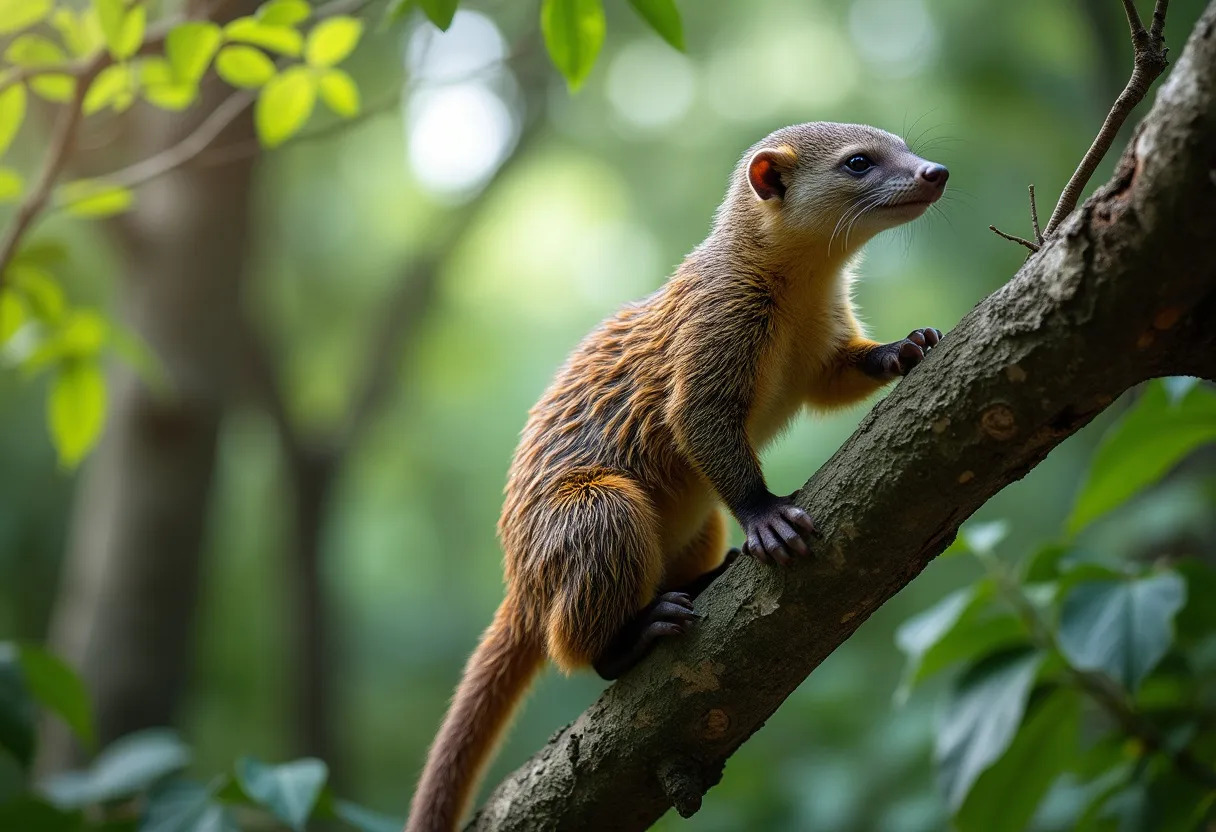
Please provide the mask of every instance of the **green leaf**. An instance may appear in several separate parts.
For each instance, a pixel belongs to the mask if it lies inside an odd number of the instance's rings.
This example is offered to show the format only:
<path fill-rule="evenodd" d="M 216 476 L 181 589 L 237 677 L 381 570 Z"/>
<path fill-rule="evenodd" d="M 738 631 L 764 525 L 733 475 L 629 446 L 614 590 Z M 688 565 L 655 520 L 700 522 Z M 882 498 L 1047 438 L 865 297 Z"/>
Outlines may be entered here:
<path fill-rule="evenodd" d="M 48 798 L 60 808 L 74 808 L 124 798 L 144 791 L 167 776 L 186 767 L 190 761 L 190 751 L 170 729 L 149 729 L 122 737 L 104 749 L 88 769 L 55 776 L 46 781 L 43 788 Z"/>
<path fill-rule="evenodd" d="M 252 89 L 260 87 L 274 77 L 276 70 L 273 61 L 259 50 L 250 46 L 234 45 L 224 47 L 216 58 L 216 70 L 220 77 L 234 87 Z"/>
<path fill-rule="evenodd" d="M 336 68 L 327 70 L 321 75 L 319 83 L 319 90 L 321 98 L 332 111 L 345 118 L 351 118 L 357 116 L 360 110 L 360 98 L 357 86 L 351 77 L 344 71 Z"/>
<path fill-rule="evenodd" d="M 23 681 L 17 646 L 11 642 L 0 642 L 0 746 L 8 750 L 23 767 L 27 767 L 32 761 L 35 748 L 35 724 L 36 710 Z"/>
<path fill-rule="evenodd" d="M 276 766 L 270 766 L 250 758 L 243 758 L 236 763 L 236 775 L 241 787 L 247 795 L 298 832 L 302 831 L 328 777 L 328 771 L 324 761 L 312 758 L 306 758 Z"/>
<path fill-rule="evenodd" d="M 33 645 L 25 644 L 19 647 L 20 661 L 24 679 L 29 692 L 40 704 L 58 715 L 87 746 L 93 747 L 95 740 L 92 706 L 83 682 L 78 675 L 54 654 Z"/>
<path fill-rule="evenodd" d="M 15 799 L 0 805 L 0 829 L 45 832 L 79 832 L 83 827 L 81 813 L 61 810 L 30 794 L 22 794 Z"/>
<path fill-rule="evenodd" d="M 320 68 L 332 67 L 344 60 L 353 50 L 361 37 L 363 26 L 361 21 L 353 17 L 337 16 L 320 22 L 309 33 L 305 47 L 305 59 L 309 65 Z"/>
<path fill-rule="evenodd" d="M 62 41 L 72 55 L 76 57 L 85 57 L 96 51 L 104 41 L 99 25 L 96 25 L 96 15 L 94 10 L 78 12 L 60 5 L 53 12 L 51 23 L 58 32 Z"/>
<path fill-rule="evenodd" d="M 1178 572 L 1166 571 L 1140 579 L 1094 581 L 1078 584 L 1066 596 L 1061 609 L 1058 638 L 1060 650 L 1072 665 L 1078 669 L 1104 672 L 1133 693 L 1166 653 L 1173 639 L 1173 619 L 1186 601 L 1186 584 Z"/>
<path fill-rule="evenodd" d="M 544 0 L 541 11 L 541 26 L 548 51 L 554 64 L 566 79 L 570 91 L 576 91 L 582 85 L 594 64 L 604 40 L 606 24 L 601 0 Z"/>
<path fill-rule="evenodd" d="M 184 781 L 170 782 L 154 790 L 150 797 L 145 817 L 140 828 L 140 832 L 239 832 L 239 828 L 227 808 L 215 802 L 214 798 L 223 778 L 218 778 L 207 786 Z"/>
<path fill-rule="evenodd" d="M 242 17 L 232 21 L 224 27 L 223 33 L 225 38 L 230 41 L 255 45 L 273 52 L 291 57 L 299 57 L 303 48 L 303 38 L 297 30 L 288 26 L 266 24 L 254 17 Z"/>
<path fill-rule="evenodd" d="M 111 55 L 117 60 L 122 61 L 134 56 L 142 44 L 146 28 L 146 7 L 141 4 L 127 5 L 126 0 L 95 0 L 94 4 L 96 9 L 104 38 Z"/>
<path fill-rule="evenodd" d="M 71 360 L 61 366 L 52 383 L 48 400 L 48 419 L 52 438 L 59 455 L 60 464 L 66 468 L 75 467 L 91 449 L 100 436 L 105 421 L 106 395 L 104 375 L 95 361 Z"/>
<path fill-rule="evenodd" d="M 0 345 L 2 345 L 20 329 L 27 319 L 27 311 L 23 299 L 13 290 L 6 288 L 0 288 Z"/>
<path fill-rule="evenodd" d="M 145 99 L 150 103 L 165 110 L 178 111 L 186 109 L 198 98 L 198 83 L 190 81 L 180 81 L 167 58 L 151 57 L 141 61 L 139 65 L 141 88 Z"/>
<path fill-rule="evenodd" d="M 1166 388 L 1159 381 L 1150 384 L 1137 402 L 1106 434 L 1096 454 L 1088 477 L 1074 505 L 1068 524 L 1069 533 L 1075 534 L 1095 519 L 1120 505 L 1136 493 L 1155 483 L 1188 454 L 1202 446 L 1216 441 L 1216 392 L 1203 387 L 1192 388 L 1178 404 L 1171 404 Z"/>
<path fill-rule="evenodd" d="M 418 0 L 418 4 L 430 21 L 442 31 L 446 31 L 450 26 L 458 6 L 458 0 Z"/>
<path fill-rule="evenodd" d="M 85 95 L 82 109 L 85 115 L 90 115 L 116 103 L 120 103 L 125 98 L 128 102 L 133 95 L 131 70 L 127 64 L 112 64 L 101 71 L 91 84 Z M 114 109 L 122 109 L 119 105 Z"/>
<path fill-rule="evenodd" d="M 414 6 L 415 0 L 392 0 L 387 6 L 381 21 L 381 28 L 398 22 L 404 18 Z"/>
<path fill-rule="evenodd" d="M 67 66 L 67 59 L 62 49 L 51 40 L 41 35 L 29 33 L 18 36 L 8 47 L 5 52 L 5 59 L 16 66 L 32 69 L 50 68 L 59 69 Z M 75 79 L 66 73 L 48 72 L 31 77 L 28 82 L 30 88 L 40 96 L 51 101 L 60 102 L 71 100 L 75 87 Z"/>
<path fill-rule="evenodd" d="M 49 324 L 57 324 L 63 316 L 65 305 L 63 291 L 46 270 L 30 262 L 22 261 L 11 264 L 6 274 L 11 287 L 24 298 L 30 311 L 39 321 Z"/>
<path fill-rule="evenodd" d="M 1070 767 L 1076 756 L 1081 707 L 1079 692 L 1071 689 L 1058 689 L 1030 713 L 1008 749 L 1001 758 L 978 778 L 954 818 L 954 828 L 961 832 L 1023 832 L 1053 782 Z"/>
<path fill-rule="evenodd" d="M 5 154 L 19 130 L 23 122 L 26 110 L 27 98 L 25 85 L 15 84 L 0 93 L 0 155 Z"/>
<path fill-rule="evenodd" d="M 25 29 L 42 21 L 51 11 L 53 4 L 52 0 L 0 0 L 0 35 L 5 35 Z"/>
<path fill-rule="evenodd" d="M 71 215 L 86 218 L 99 218 L 111 216 L 126 211 L 134 204 L 134 193 L 126 188 L 99 180 L 79 180 L 63 185 L 59 191 L 59 203 Z"/>
<path fill-rule="evenodd" d="M 305 67 L 295 66 L 282 72 L 265 85 L 260 92 L 255 109 L 255 126 L 264 146 L 272 148 L 281 144 L 300 130 L 307 121 L 314 108 L 318 85 L 316 77 Z"/>
<path fill-rule="evenodd" d="M 305 0 L 270 0 L 257 9 L 257 18 L 262 22 L 270 25 L 295 26 L 307 20 L 311 15 L 311 8 Z"/>
<path fill-rule="evenodd" d="M 10 168 L 0 167 L 0 203 L 12 202 L 20 198 L 24 188 L 24 179 L 18 172 Z"/>
<path fill-rule="evenodd" d="M 363 832 L 398 832 L 404 825 L 403 821 L 368 809 L 346 800 L 336 799 L 333 803 L 333 812 L 337 818 Z"/>
<path fill-rule="evenodd" d="M 187 22 L 175 26 L 168 34 L 165 46 L 165 53 L 173 72 L 176 81 L 186 83 L 196 83 L 201 80 L 221 43 L 223 36 L 219 26 L 210 22 Z"/>
<path fill-rule="evenodd" d="M 984 659 L 975 665 L 960 679 L 939 722 L 935 748 L 939 781 L 952 812 L 960 807 L 974 783 L 1008 748 L 1020 724 L 1033 681 L 1044 656 L 1038 651 L 1011 651 Z"/>
<path fill-rule="evenodd" d="M 657 33 L 673 47 L 681 51 L 685 49 L 681 21 L 678 9 L 675 4 L 674 0 L 630 0 L 631 4 L 641 17 L 646 20 Z"/>

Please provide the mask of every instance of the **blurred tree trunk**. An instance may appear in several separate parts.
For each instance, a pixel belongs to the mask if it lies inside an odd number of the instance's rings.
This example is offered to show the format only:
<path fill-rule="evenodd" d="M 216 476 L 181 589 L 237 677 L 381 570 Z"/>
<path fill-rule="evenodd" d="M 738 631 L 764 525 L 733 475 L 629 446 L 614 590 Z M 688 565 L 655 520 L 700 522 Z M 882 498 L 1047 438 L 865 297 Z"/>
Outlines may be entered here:
<path fill-rule="evenodd" d="M 171 385 L 167 395 L 155 395 L 124 366 L 113 368 L 108 431 L 79 483 L 63 574 L 50 628 L 50 644 L 80 670 L 93 697 L 101 743 L 141 728 L 172 723 L 190 669 L 203 546 L 221 417 L 231 392 L 238 358 L 233 339 L 246 258 L 253 158 L 216 168 L 188 165 L 143 187 L 122 235 L 128 279 L 119 286 L 121 318 L 145 339 L 164 364 Z M 204 86 L 203 101 L 186 114 L 156 112 L 146 107 L 132 117 L 131 144 L 139 159 L 183 138 L 227 93 L 216 83 Z M 60 728 L 48 727 L 39 768 L 54 771 L 71 765 L 77 755 L 71 740 Z M 221 144 L 252 139 L 251 118 L 238 118 L 218 140 Z M 252 2 L 229 4 L 233 15 L 255 8 Z"/>

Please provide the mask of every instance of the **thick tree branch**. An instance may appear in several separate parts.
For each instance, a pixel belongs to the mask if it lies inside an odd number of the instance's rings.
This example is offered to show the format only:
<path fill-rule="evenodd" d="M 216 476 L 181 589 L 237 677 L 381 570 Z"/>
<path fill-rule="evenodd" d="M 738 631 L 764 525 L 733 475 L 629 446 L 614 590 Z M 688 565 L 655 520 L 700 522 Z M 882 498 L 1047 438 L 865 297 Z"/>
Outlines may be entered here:
<path fill-rule="evenodd" d="M 979 304 L 907 378 L 865 418 L 856 433 L 802 489 L 798 501 L 819 520 L 826 534 L 813 560 L 782 573 L 741 559 L 700 598 L 706 617 L 686 639 L 665 643 L 497 788 L 469 828 L 479 830 L 643 830 L 674 805 L 684 814 L 697 810 L 702 792 L 720 780 L 727 759 L 776 710 L 790 693 L 873 612 L 923 570 L 950 543 L 961 523 L 1006 485 L 1022 476 L 1136 382 L 1164 374 L 1216 375 L 1216 256 L 1210 228 L 1216 205 L 1210 167 L 1216 156 L 1216 7 L 1213 3 L 1201 19 L 1185 53 L 1121 161 L 1114 179 L 1069 217 L 1009 283 Z"/>

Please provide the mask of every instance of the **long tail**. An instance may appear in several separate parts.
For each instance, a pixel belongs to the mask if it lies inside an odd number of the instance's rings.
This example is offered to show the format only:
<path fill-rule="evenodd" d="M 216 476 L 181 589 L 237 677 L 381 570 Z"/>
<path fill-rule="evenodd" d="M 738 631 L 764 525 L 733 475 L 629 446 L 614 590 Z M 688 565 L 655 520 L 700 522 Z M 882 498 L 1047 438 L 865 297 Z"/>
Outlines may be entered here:
<path fill-rule="evenodd" d="M 450 707 L 430 750 L 412 805 L 406 832 L 452 832 L 461 818 L 482 774 L 517 704 L 544 662 L 545 654 L 540 644 L 525 634 L 512 597 L 508 595 L 499 608 L 467 665 Z"/>

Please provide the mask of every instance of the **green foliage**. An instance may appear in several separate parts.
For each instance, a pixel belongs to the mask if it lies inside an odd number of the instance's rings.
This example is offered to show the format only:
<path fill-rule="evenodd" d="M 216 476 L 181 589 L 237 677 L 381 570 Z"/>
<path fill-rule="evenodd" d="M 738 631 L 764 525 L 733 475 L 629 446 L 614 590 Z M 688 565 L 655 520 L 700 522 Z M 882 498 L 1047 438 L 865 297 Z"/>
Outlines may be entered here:
<path fill-rule="evenodd" d="M 94 5 L 107 48 L 114 59 L 118 61 L 123 61 L 134 56 L 142 44 L 146 27 L 147 9 L 142 3 L 129 4 L 124 0 L 94 0 Z"/>
<path fill-rule="evenodd" d="M 196 84 L 204 75 L 223 40 L 223 34 L 219 26 L 210 22 L 186 22 L 175 27 L 166 36 L 165 53 L 177 81 Z"/>
<path fill-rule="evenodd" d="M 230 771 L 201 784 L 181 776 L 192 760 L 192 751 L 169 729 L 148 729 L 118 739 L 101 751 L 87 768 L 50 777 L 8 797 L 0 795 L 0 829 L 109 830 L 135 816 L 142 832 L 235 832 L 238 828 L 231 809 L 237 805 L 302 831 L 311 820 L 338 820 L 348 828 L 369 832 L 400 829 L 401 822 L 337 797 L 327 786 L 328 769 L 321 760 L 303 759 L 272 766 L 251 758 L 238 759 Z M 27 771 L 35 754 L 34 725 L 37 707 L 62 717 L 86 743 L 93 743 L 94 730 L 89 702 L 81 679 L 54 655 L 36 646 L 0 641 L 0 754 L 7 752 Z"/>
<path fill-rule="evenodd" d="M 261 87 L 274 77 L 276 71 L 273 61 L 257 48 L 241 45 L 230 45 L 221 49 L 215 60 L 216 73 L 224 80 L 235 87 L 249 89 Z"/>
<path fill-rule="evenodd" d="M 310 66 L 321 68 L 330 68 L 345 60 L 356 46 L 361 36 L 363 27 L 361 21 L 348 17 L 334 17 L 321 22 L 309 33 L 305 46 L 305 59 Z"/>
<path fill-rule="evenodd" d="M 90 179 L 71 182 L 64 185 L 59 189 L 58 200 L 60 206 L 69 214 L 84 218 L 101 218 L 113 216 L 129 210 L 134 202 L 134 193 L 129 189 L 100 180 Z"/>
<path fill-rule="evenodd" d="M 6 152 L 19 130 L 24 119 L 26 108 L 26 94 L 25 87 L 21 85 L 15 85 L 0 93 L 0 157 Z"/>
<path fill-rule="evenodd" d="M 1153 484 L 1187 454 L 1212 442 L 1213 391 L 1193 384 L 1153 382 L 1105 436 L 1070 518 L 1067 538 L 1043 545 L 1017 568 L 1007 565 L 995 552 L 1009 530 L 1006 524 L 965 525 L 951 550 L 975 556 L 990 574 L 901 625 L 895 639 L 908 660 L 897 701 L 902 701 L 924 680 L 958 665 L 965 666 L 952 688 L 936 734 L 939 779 L 959 832 L 1025 829 L 1046 795 L 1070 777 L 1088 782 L 1070 791 L 1078 829 L 1142 829 L 1150 817 L 1157 828 L 1192 829 L 1211 816 L 1213 805 L 1199 806 L 1205 790 L 1173 755 L 1194 755 L 1210 768 L 1216 735 L 1201 715 L 1216 665 L 1203 657 L 1216 637 L 1216 619 L 1210 599 L 1216 585 L 1216 570 L 1195 560 L 1166 565 L 1100 563 L 1073 542 L 1089 525 Z M 1102 735 L 1083 744 L 1077 732 L 1081 720 L 1101 726 Z M 1166 824 L 1162 819 L 1181 799 L 1188 808 Z"/>
<path fill-rule="evenodd" d="M 0 35 L 5 35 L 31 27 L 46 18 L 52 8 L 53 0 L 0 0 Z"/>
<path fill-rule="evenodd" d="M 541 10 L 541 26 L 547 49 L 554 64 L 565 77 L 571 91 L 575 91 L 581 86 L 592 69 L 604 40 L 606 24 L 601 0 L 544 0 Z"/>
<path fill-rule="evenodd" d="M 630 3 L 643 19 L 648 22 L 657 33 L 672 46 L 677 49 L 683 51 L 685 47 L 681 20 L 678 9 L 673 0 L 630 0 Z"/>
<path fill-rule="evenodd" d="M 307 121 L 314 108 L 319 82 L 318 77 L 308 68 L 297 66 L 283 71 L 264 86 L 258 98 L 255 111 L 255 126 L 264 146 L 273 148 L 281 144 L 300 130 Z"/>

